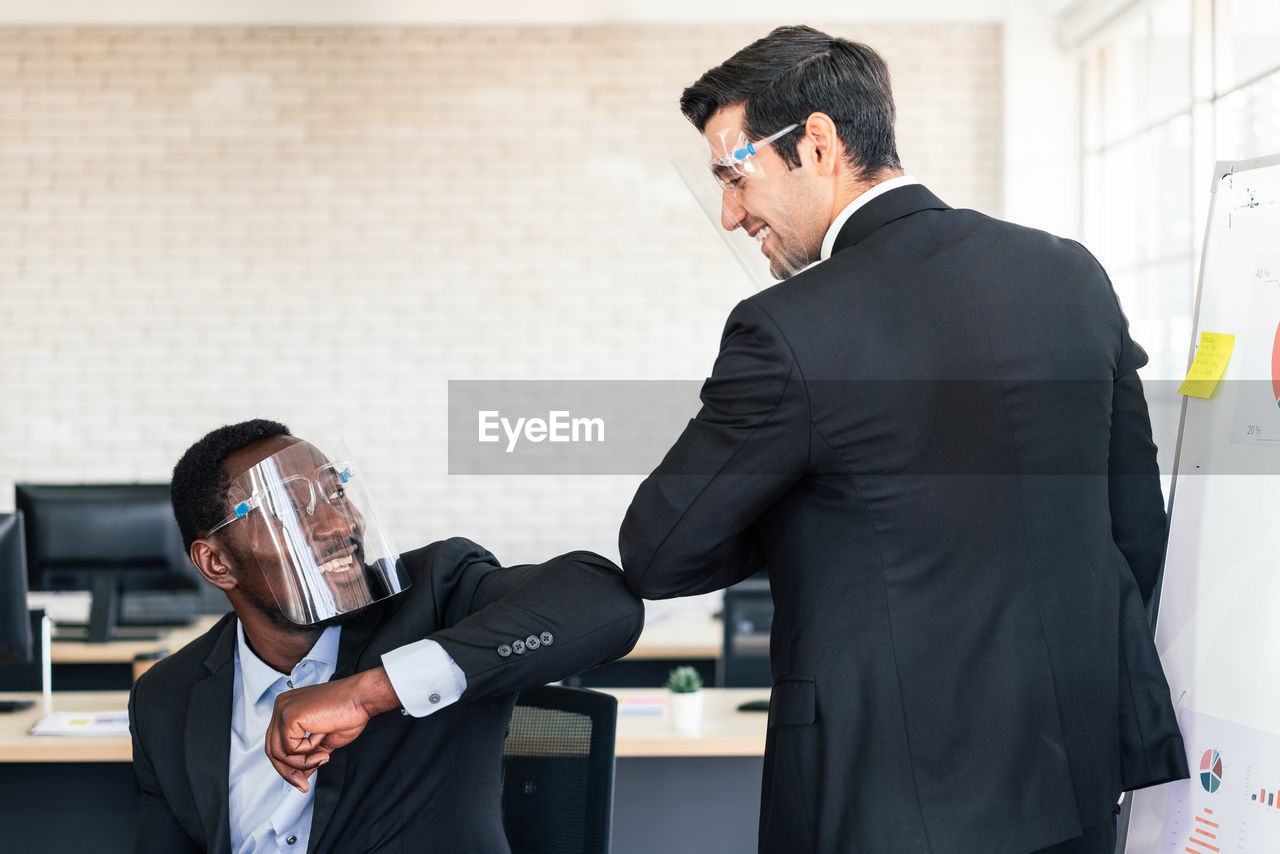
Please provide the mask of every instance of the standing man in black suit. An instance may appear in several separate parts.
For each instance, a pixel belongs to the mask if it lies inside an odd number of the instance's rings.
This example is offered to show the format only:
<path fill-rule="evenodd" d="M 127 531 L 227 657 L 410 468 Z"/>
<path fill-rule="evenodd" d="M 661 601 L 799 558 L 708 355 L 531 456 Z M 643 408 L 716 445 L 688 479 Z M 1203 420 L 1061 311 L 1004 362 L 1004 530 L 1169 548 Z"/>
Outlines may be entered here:
<path fill-rule="evenodd" d="M 557 680 L 626 653 L 642 627 L 642 604 L 628 592 L 619 569 L 595 553 L 574 552 L 538 565 L 504 568 L 483 548 L 457 537 L 400 555 L 391 548 L 354 466 L 294 437 L 279 423 L 258 420 L 219 428 L 191 447 L 175 467 L 172 488 L 174 510 L 192 559 L 204 577 L 225 592 L 235 610 L 203 636 L 154 666 L 136 682 L 130 701 L 134 766 L 141 795 L 137 852 L 276 852 L 507 852 L 501 812 L 501 753 L 517 690 Z"/>
<path fill-rule="evenodd" d="M 771 639 L 772 688 L 760 820 L 761 852 L 1112 852 L 1116 800 L 1121 791 L 1187 776 L 1183 746 L 1142 605 L 1152 598 L 1161 563 L 1165 518 L 1147 410 L 1136 370 L 1145 363 L 1103 269 L 1076 243 L 948 206 L 900 169 L 893 134 L 894 111 L 887 68 L 874 50 L 804 27 L 783 27 L 740 51 L 685 90 L 680 107 L 710 144 L 710 168 L 722 185 L 722 225 L 755 239 L 780 283 L 739 304 L 729 316 L 702 408 L 634 498 L 619 535 L 623 565 L 632 591 L 653 599 L 722 589 L 767 566 L 775 608 Z"/>

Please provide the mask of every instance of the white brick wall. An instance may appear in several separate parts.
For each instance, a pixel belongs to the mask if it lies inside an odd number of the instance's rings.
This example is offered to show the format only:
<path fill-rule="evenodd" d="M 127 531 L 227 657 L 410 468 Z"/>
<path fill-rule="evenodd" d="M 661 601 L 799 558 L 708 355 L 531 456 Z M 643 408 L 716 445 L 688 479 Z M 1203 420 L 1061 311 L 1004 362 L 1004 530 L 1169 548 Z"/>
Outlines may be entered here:
<path fill-rule="evenodd" d="M 750 287 L 667 162 L 696 138 L 675 106 L 681 88 L 768 28 L 653 27 L 599 28 L 166 28 L 0 29 L 0 509 L 11 508 L 13 481 L 165 480 L 181 450 L 213 426 L 250 417 L 281 418 L 302 436 L 343 433 L 377 489 L 384 514 L 403 549 L 452 533 L 472 536 L 512 562 L 585 546 L 616 557 L 616 528 L 639 477 L 449 477 L 446 465 L 446 384 L 449 379 L 700 378 L 709 370 L 725 315 Z M 1001 33 L 994 23 L 830 27 L 882 50 L 895 76 L 903 163 L 953 205 L 1001 213 Z"/>

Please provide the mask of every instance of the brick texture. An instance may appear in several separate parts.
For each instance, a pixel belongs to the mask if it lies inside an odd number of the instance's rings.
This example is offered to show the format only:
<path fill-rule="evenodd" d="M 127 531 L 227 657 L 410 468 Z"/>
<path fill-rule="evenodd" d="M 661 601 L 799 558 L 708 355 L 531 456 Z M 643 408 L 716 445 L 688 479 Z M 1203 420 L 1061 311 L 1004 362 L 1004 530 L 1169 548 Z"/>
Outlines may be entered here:
<path fill-rule="evenodd" d="M 454 533 L 473 537 L 513 563 L 585 546 L 616 556 L 616 528 L 639 477 L 450 477 L 446 465 L 446 384 L 449 379 L 699 378 L 709 371 L 725 315 L 751 288 L 668 163 L 697 139 L 675 107 L 681 87 L 763 32 L 762 28 L 479 28 L 166 28 L 0 29 L 0 509 L 10 509 L 14 481 L 165 480 L 180 451 L 214 425 L 250 417 L 278 417 L 304 437 L 342 433 L 371 480 L 401 549 Z M 951 203 L 1000 215 L 1002 127 L 1000 29 L 995 23 L 830 27 L 881 49 L 894 73 L 903 164 Z"/>

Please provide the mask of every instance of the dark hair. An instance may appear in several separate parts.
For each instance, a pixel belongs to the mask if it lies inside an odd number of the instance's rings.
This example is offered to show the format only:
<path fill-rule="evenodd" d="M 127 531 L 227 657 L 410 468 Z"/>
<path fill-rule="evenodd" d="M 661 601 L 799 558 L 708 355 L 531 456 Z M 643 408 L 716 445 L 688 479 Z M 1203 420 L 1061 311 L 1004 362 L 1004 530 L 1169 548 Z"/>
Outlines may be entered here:
<path fill-rule="evenodd" d="M 720 65 L 709 70 L 683 92 L 680 103 L 683 114 L 702 132 L 712 116 L 722 109 L 742 104 L 745 108 L 746 133 L 753 139 L 767 136 L 793 123 L 803 123 L 815 110 L 829 115 L 860 179 L 870 178 L 884 168 L 901 168 L 894 138 L 895 112 L 888 69 L 882 58 L 871 47 L 831 36 L 807 26 L 785 26 L 742 49 Z M 790 169 L 800 166 L 797 144 L 803 133 L 788 133 L 771 144 Z"/>
<path fill-rule="evenodd" d="M 193 541 L 213 527 L 227 515 L 226 496 L 230 480 L 223 464 L 227 456 L 260 440 L 276 436 L 292 436 L 288 427 L 275 421 L 255 419 L 218 428 L 208 433 L 185 452 L 174 468 L 170 488 L 172 505 L 185 547 L 189 551 Z"/>

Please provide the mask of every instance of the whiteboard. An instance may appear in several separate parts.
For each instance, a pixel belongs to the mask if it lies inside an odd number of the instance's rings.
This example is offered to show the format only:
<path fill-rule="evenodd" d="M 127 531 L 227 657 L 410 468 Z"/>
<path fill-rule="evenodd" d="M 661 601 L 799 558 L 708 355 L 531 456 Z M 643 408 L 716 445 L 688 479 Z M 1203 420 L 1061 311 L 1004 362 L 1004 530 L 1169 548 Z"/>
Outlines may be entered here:
<path fill-rule="evenodd" d="M 1184 398 L 1170 501 L 1170 529 L 1156 637 L 1187 747 L 1192 779 L 1139 791 L 1132 800 L 1124 850 L 1130 854 L 1183 854 L 1187 852 L 1280 852 L 1280 671 L 1280 173 L 1279 155 L 1240 163 L 1219 163 L 1215 171 L 1197 298 L 1194 342 L 1205 332 L 1235 335 L 1234 348 L 1223 381 L 1210 399 Z"/>

